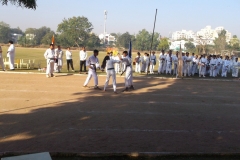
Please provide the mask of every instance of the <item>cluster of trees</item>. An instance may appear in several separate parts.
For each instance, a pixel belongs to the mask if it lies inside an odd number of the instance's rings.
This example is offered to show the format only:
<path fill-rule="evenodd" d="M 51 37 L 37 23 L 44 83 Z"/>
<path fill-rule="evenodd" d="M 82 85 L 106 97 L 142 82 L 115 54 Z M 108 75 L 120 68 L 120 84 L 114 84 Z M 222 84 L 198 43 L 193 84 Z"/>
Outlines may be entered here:
<path fill-rule="evenodd" d="M 55 38 L 55 43 L 60 45 L 64 47 L 70 46 L 71 47 L 76 47 L 85 46 L 90 49 L 104 47 L 103 42 L 98 37 L 98 36 L 93 33 L 92 34 L 93 26 L 92 24 L 85 16 L 81 16 L 65 19 L 58 25 L 56 33 L 48 27 L 44 26 L 38 29 L 34 28 L 27 28 L 24 33 L 20 28 L 12 28 L 7 24 L 3 22 L 0 22 L 0 43 L 7 43 L 9 39 L 13 39 L 14 34 L 21 34 L 22 36 L 18 40 L 18 44 L 25 46 L 32 46 L 47 45 L 51 43 L 51 39 L 54 34 Z M 190 39 L 187 43 L 185 43 L 186 50 L 189 52 L 201 53 L 206 52 L 204 53 L 215 52 L 220 53 L 224 50 L 236 51 L 240 50 L 240 42 L 237 36 L 233 36 L 233 37 L 229 43 L 226 42 L 226 31 L 224 30 L 219 33 L 218 37 L 214 41 L 214 45 L 207 45 L 207 43 L 200 43 L 196 47 Z M 137 33 L 132 35 L 128 32 L 122 34 L 120 33 L 111 33 L 112 36 L 115 36 L 117 42 L 109 43 L 110 47 L 113 46 L 126 49 L 129 47 L 129 41 L 132 40 L 132 46 L 134 50 L 145 51 L 149 51 L 151 46 L 152 38 L 152 34 L 145 29 L 143 29 Z M 165 50 L 169 49 L 170 44 L 168 38 L 161 38 L 160 33 L 155 33 L 153 39 L 152 50 Z"/>
<path fill-rule="evenodd" d="M 73 17 L 68 19 L 64 19 L 60 24 L 58 24 L 57 32 L 55 32 L 48 27 L 44 26 L 40 28 L 27 28 L 24 33 L 20 28 L 15 29 L 11 29 L 9 25 L 3 22 L 0 22 L 0 43 L 7 43 L 9 39 L 13 39 L 12 35 L 16 33 L 22 35 L 18 40 L 18 44 L 19 44 L 23 46 L 30 46 L 47 45 L 51 43 L 52 36 L 54 35 L 56 44 L 61 44 L 61 45 L 66 47 L 67 46 L 75 47 L 86 46 L 90 48 L 97 47 L 101 46 L 100 45 L 100 40 L 97 35 L 91 32 L 93 28 L 92 24 L 88 20 L 86 17 L 82 17 L 78 16 L 80 17 Z"/>
<path fill-rule="evenodd" d="M 22 34 L 23 33 L 21 29 L 19 28 L 10 28 L 9 24 L 3 23 L 5 22 L 0 22 L 0 43 L 8 43 L 9 40 L 12 39 L 13 35 L 13 33 L 20 34 Z"/>
<path fill-rule="evenodd" d="M 136 34 L 132 35 L 128 32 L 122 34 L 118 33 L 111 33 L 111 35 L 115 36 L 116 40 L 116 41 L 115 45 L 120 48 L 125 48 L 125 49 L 129 47 L 129 42 L 131 39 L 132 43 L 132 48 L 136 50 L 143 51 L 149 51 L 151 46 L 151 41 L 152 43 L 152 50 L 158 50 L 165 49 L 169 49 L 169 45 L 170 45 L 167 38 L 161 38 L 160 33 L 155 33 L 153 37 L 153 41 L 152 40 L 152 33 L 149 32 L 145 29 L 143 29 Z"/>
<path fill-rule="evenodd" d="M 0 43 L 7 43 L 13 33 L 21 34 L 22 36 L 18 40 L 18 44 L 25 46 L 32 46 L 47 45 L 51 43 L 51 39 L 54 34 L 55 38 L 55 43 L 61 45 L 65 47 L 68 46 L 75 47 L 86 46 L 89 48 L 97 48 L 103 46 L 104 48 L 103 42 L 98 37 L 98 36 L 92 33 L 93 27 L 92 23 L 88 21 L 87 17 L 78 17 L 74 17 L 65 19 L 58 25 L 56 33 L 48 27 L 44 26 L 40 28 L 27 28 L 24 33 L 20 28 L 11 29 L 9 25 L 3 22 L 0 23 Z M 115 36 L 116 42 L 108 44 L 111 46 L 114 46 L 127 49 L 129 46 L 129 42 L 131 39 L 132 43 L 133 49 L 141 51 L 149 51 L 150 49 L 152 38 L 152 34 L 145 29 L 139 31 L 136 35 L 132 35 L 127 32 L 122 34 L 118 33 L 112 33 L 111 35 Z M 161 38 L 159 33 L 155 33 L 153 39 L 152 49 L 154 50 L 169 49 L 169 43 L 167 38 Z"/>
<path fill-rule="evenodd" d="M 203 53 L 203 52 L 208 53 L 221 53 L 226 50 L 231 51 L 229 52 L 236 51 L 240 51 L 240 41 L 235 34 L 232 39 L 231 39 L 229 43 L 226 42 L 226 30 L 222 30 L 218 35 L 218 38 L 215 38 L 214 43 L 214 45 L 208 45 L 208 44 L 204 42 L 200 43 L 196 46 L 190 41 L 189 41 L 186 43 L 185 44 L 186 49 L 188 52 Z"/>
<path fill-rule="evenodd" d="M 116 40 L 115 45 L 120 48 L 128 48 L 129 46 L 129 42 L 131 39 L 132 43 L 132 48 L 136 50 L 143 51 L 149 51 L 151 46 L 152 36 L 152 34 L 150 33 L 145 29 L 142 30 L 137 33 L 139 34 L 133 35 L 132 35 L 128 32 L 122 34 L 118 33 L 119 34 L 113 33 L 110 34 L 114 36 L 115 36 Z M 155 50 L 157 50 L 160 42 L 160 35 L 159 33 L 155 33 L 153 39 L 152 49 Z"/>

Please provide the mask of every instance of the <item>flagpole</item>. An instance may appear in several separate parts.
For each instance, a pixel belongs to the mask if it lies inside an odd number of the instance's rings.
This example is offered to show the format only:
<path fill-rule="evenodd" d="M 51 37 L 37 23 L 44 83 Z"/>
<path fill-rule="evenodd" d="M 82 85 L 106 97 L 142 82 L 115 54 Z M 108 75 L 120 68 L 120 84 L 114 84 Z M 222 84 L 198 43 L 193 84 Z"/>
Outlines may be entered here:
<path fill-rule="evenodd" d="M 151 43 L 150 50 L 149 62 L 147 72 L 148 75 L 149 68 L 151 61 L 150 60 L 151 56 L 152 52 L 151 54 L 152 50 L 152 47 L 154 35 L 155 28 L 157 13 L 157 8 L 156 10 L 155 17 L 153 30 Z"/>

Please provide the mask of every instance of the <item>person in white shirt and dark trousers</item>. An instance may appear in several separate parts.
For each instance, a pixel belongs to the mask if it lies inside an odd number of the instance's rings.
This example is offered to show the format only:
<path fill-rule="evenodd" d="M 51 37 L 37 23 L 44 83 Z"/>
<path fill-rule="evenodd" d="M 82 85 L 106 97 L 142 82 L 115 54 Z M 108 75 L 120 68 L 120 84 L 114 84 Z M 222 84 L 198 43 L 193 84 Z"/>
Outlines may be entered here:
<path fill-rule="evenodd" d="M 82 47 L 82 49 L 79 54 L 80 58 L 80 75 L 82 71 L 82 67 L 84 66 L 84 72 L 87 72 L 86 68 L 86 64 L 87 54 L 85 47 Z"/>
<path fill-rule="evenodd" d="M 74 71 L 74 70 L 72 58 L 72 54 L 70 50 L 70 47 L 68 47 L 66 53 L 67 66 L 67 70 L 69 73 L 69 65 L 71 66 L 73 73 Z"/>

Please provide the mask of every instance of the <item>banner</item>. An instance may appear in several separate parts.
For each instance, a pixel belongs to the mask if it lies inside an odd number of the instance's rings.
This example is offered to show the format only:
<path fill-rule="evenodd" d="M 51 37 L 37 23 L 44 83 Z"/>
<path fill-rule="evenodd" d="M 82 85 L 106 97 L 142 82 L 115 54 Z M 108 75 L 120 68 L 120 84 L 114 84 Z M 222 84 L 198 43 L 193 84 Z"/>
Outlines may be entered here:
<path fill-rule="evenodd" d="M 112 52 L 113 53 L 112 56 L 117 56 L 118 52 L 118 49 L 116 48 L 112 48 L 108 47 L 107 49 L 106 47 L 106 51 L 107 53 Z"/>

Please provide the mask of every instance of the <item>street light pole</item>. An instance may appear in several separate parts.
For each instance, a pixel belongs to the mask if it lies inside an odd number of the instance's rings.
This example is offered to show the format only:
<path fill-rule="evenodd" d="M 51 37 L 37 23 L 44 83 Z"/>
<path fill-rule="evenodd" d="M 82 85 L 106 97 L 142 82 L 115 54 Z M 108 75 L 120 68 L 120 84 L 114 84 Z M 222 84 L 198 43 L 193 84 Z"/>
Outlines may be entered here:
<path fill-rule="evenodd" d="M 107 10 L 104 10 L 104 45 L 105 45 L 106 31 L 106 27 L 107 13 L 108 13 Z"/>

